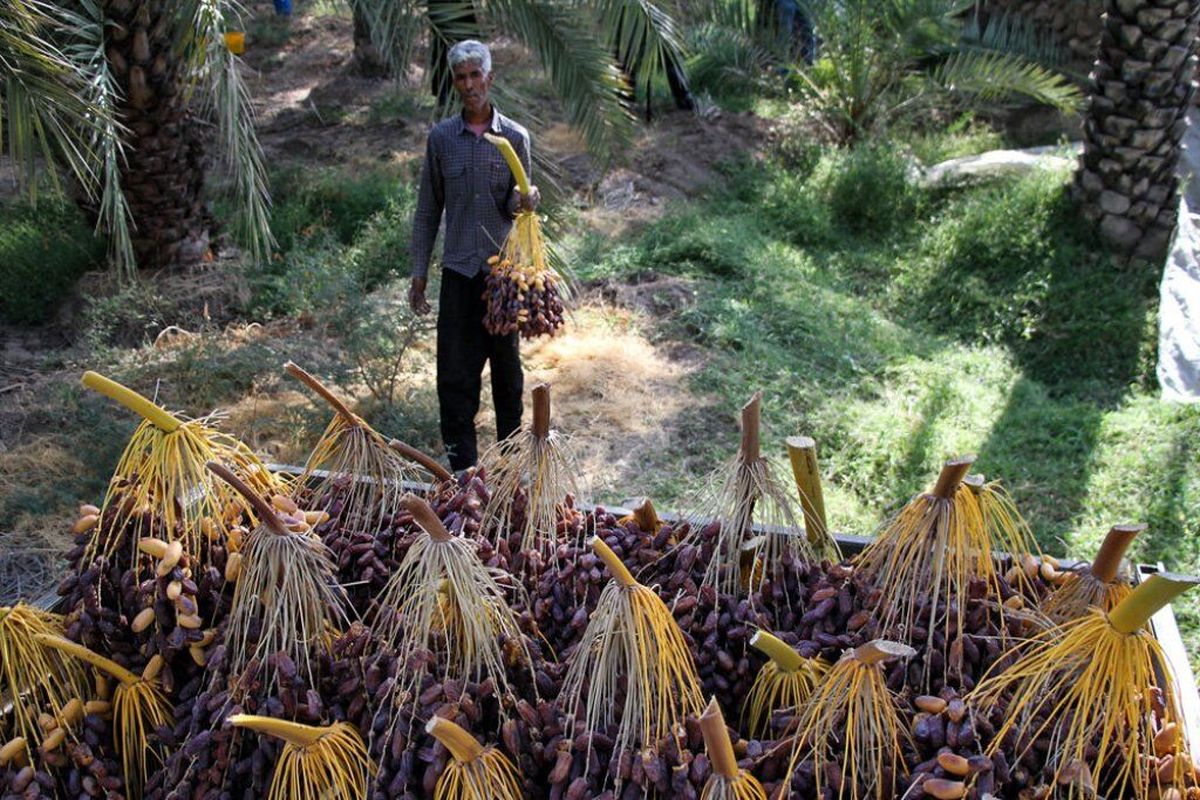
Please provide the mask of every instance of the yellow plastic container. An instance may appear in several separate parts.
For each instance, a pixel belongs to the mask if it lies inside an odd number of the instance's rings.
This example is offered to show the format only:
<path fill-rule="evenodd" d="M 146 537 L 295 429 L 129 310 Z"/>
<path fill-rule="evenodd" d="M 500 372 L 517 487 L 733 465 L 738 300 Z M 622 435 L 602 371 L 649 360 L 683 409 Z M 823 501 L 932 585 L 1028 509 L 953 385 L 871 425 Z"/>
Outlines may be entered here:
<path fill-rule="evenodd" d="M 236 55 L 243 55 L 245 48 L 245 36 L 244 32 L 226 32 L 224 36 L 225 43 L 230 52 Z"/>

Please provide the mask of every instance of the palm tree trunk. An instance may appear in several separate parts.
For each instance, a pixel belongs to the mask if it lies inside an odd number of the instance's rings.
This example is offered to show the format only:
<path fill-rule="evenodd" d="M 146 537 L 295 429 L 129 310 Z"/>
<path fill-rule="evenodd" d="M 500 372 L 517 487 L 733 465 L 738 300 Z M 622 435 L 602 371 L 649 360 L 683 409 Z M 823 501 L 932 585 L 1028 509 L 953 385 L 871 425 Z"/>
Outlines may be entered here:
<path fill-rule="evenodd" d="M 171 48 L 174 4 L 143 0 L 108 0 L 103 4 L 110 37 L 106 56 L 122 91 L 120 119 L 129 130 L 126 140 L 127 153 L 120 173 L 135 227 L 132 242 L 138 266 L 143 269 L 174 267 L 199 261 L 208 250 L 210 221 L 203 194 L 207 166 L 206 125 L 190 112 L 183 87 L 184 65 Z"/>
<path fill-rule="evenodd" d="M 1192 102 L 1200 0 L 1109 0 L 1099 51 L 1091 77 L 1091 90 L 1084 128 L 1084 155 L 1075 186 L 1084 216 L 1097 225 L 1102 241 L 1117 251 L 1153 260 L 1164 256 L 1174 230 L 1180 195 L 1176 168 L 1187 123 L 1186 112 Z"/>
<path fill-rule="evenodd" d="M 387 61 L 372 41 L 369 18 L 356 3 L 353 9 L 353 39 L 354 43 L 353 58 L 353 65 L 356 72 L 364 78 L 388 78 L 392 74 Z"/>

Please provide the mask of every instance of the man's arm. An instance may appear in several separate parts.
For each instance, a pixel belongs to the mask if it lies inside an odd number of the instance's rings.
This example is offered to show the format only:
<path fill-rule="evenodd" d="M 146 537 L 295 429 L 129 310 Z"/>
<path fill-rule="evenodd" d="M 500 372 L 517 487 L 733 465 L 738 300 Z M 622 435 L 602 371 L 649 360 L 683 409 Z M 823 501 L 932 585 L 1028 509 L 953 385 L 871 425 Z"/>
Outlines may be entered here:
<path fill-rule="evenodd" d="M 425 314 L 431 309 L 425 295 L 429 265 L 444 207 L 444 188 L 440 163 L 436 156 L 432 131 L 427 139 L 426 154 L 422 165 L 410 252 L 412 265 L 409 298 L 410 305 L 417 314 Z"/>

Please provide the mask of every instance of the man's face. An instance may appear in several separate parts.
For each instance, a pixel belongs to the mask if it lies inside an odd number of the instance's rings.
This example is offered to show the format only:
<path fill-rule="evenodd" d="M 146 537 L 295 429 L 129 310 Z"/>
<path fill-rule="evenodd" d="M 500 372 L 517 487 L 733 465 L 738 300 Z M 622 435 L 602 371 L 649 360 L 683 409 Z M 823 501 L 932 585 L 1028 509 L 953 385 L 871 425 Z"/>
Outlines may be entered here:
<path fill-rule="evenodd" d="M 454 66 L 452 70 L 454 87 L 459 96 L 465 110 L 472 114 L 480 114 L 486 111 L 489 103 L 488 96 L 493 77 L 491 73 L 485 73 L 478 61 L 467 61 Z"/>

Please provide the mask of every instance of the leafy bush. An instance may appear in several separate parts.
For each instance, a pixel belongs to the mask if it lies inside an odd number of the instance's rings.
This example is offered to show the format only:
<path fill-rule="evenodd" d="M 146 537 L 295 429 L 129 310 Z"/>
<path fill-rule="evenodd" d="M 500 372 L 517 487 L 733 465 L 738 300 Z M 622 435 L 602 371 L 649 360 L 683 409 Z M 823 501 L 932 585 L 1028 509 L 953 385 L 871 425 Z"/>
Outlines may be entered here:
<path fill-rule="evenodd" d="M 752 265 L 747 264 L 744 256 L 747 238 L 754 233 L 747 231 L 744 219 L 734 220 L 707 210 L 701 211 L 693 210 L 677 216 L 669 217 L 651 227 L 640 242 L 642 268 L 677 274 L 704 273 L 717 277 L 737 277 L 747 273 Z"/>
<path fill-rule="evenodd" d="M 912 223 L 920 197 L 919 191 L 909 179 L 909 164 L 898 150 L 886 144 L 870 144 L 851 150 L 833 151 L 821 159 L 806 187 L 818 201 L 826 206 L 834 224 L 854 234 L 860 234 L 869 239 L 880 239 L 903 225 Z"/>
<path fill-rule="evenodd" d="M 12 324 L 41 324 L 51 317 L 60 301 L 84 272 L 99 265 L 104 255 L 103 246 L 75 207 L 63 201 L 40 203 L 37 207 L 21 204 L 0 208 L 0 321 Z"/>
<path fill-rule="evenodd" d="M 392 170 L 356 170 L 352 175 L 343 170 L 328 170 L 318 171 L 290 169 L 271 176 L 271 187 L 275 201 L 271 216 L 272 230 L 283 253 L 290 251 L 304 240 L 327 232 L 338 242 L 350 244 L 363 225 L 375 214 L 385 209 L 402 184 L 401 177 Z"/>
<path fill-rule="evenodd" d="M 358 201 L 338 206 L 342 213 L 352 208 L 355 214 L 343 213 L 338 224 L 300 229 L 288 248 L 267 265 L 249 267 L 247 273 L 252 295 L 248 310 L 257 315 L 297 314 L 326 309 L 352 295 L 371 291 L 391 277 L 408 273 L 412 215 L 415 204 L 415 189 L 411 184 L 393 185 L 381 206 L 362 220 L 356 216 L 370 206 L 357 194 Z M 349 242 L 341 238 L 342 233 L 350 235 Z"/>

